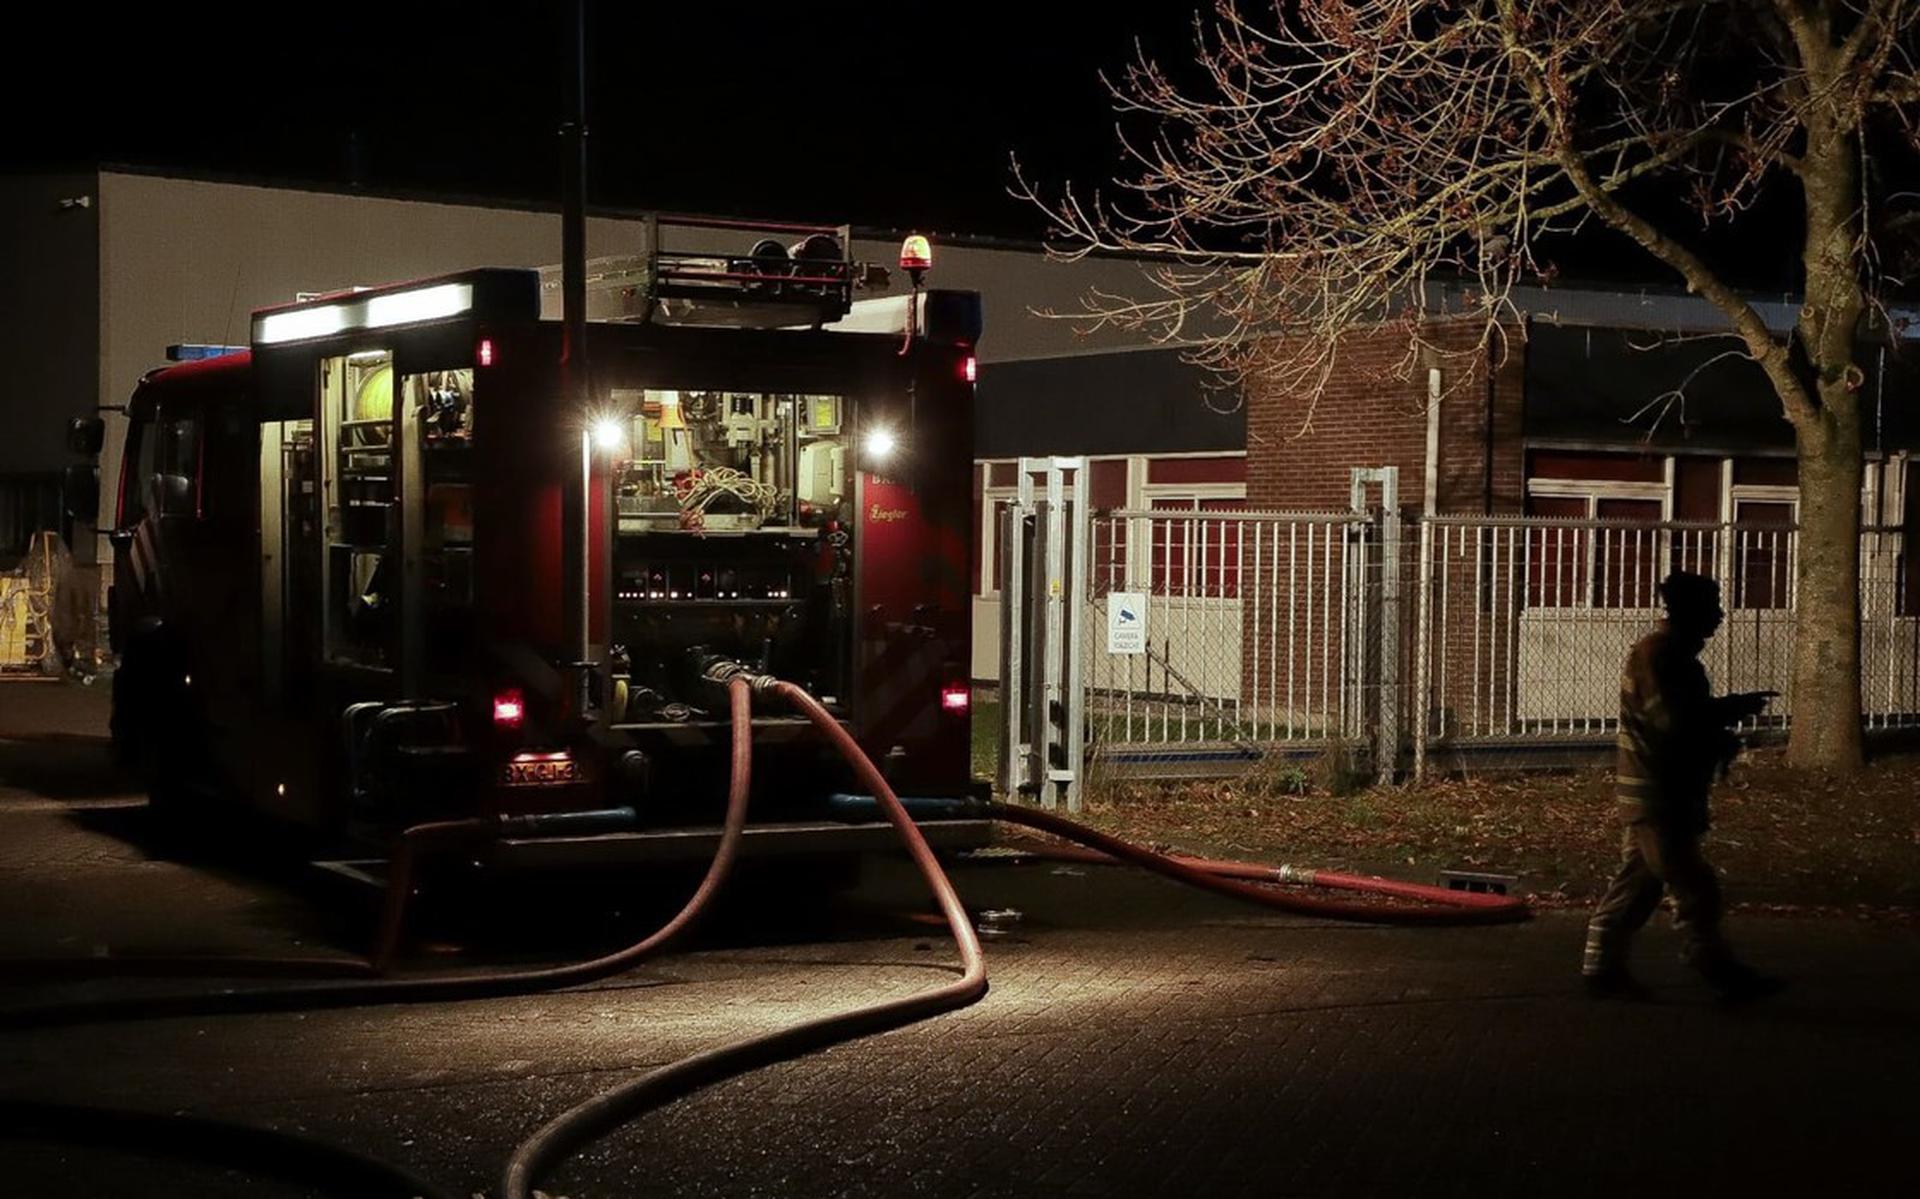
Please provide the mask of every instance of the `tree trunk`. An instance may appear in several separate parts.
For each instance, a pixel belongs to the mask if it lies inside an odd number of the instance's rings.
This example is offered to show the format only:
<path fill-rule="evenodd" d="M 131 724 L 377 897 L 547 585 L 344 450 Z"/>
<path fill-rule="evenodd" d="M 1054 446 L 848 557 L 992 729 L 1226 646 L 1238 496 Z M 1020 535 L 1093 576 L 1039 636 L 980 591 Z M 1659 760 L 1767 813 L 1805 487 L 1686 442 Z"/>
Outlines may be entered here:
<path fill-rule="evenodd" d="M 1822 409 L 1797 428 L 1800 497 L 1788 761 L 1794 766 L 1844 772 L 1856 771 L 1862 763 L 1860 663 L 1860 495 L 1863 473 L 1861 440 L 1854 397 L 1846 394 L 1844 381 L 1822 384 Z"/>

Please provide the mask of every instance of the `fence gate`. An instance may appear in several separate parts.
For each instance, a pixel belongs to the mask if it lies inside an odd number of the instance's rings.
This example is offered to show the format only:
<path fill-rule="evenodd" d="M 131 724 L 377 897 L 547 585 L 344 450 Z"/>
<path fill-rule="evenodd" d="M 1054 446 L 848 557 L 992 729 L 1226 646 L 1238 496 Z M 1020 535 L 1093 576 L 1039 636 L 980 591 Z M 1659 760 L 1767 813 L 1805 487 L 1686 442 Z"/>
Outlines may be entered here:
<path fill-rule="evenodd" d="M 1083 459 L 1022 459 L 1016 496 L 1001 518 L 998 541 L 1003 585 L 1000 789 L 1008 796 L 1077 808 L 1090 769 L 1106 777 L 1201 777 L 1233 772 L 1270 755 L 1338 753 L 1346 768 L 1389 778 L 1398 768 L 1406 710 L 1400 540 L 1395 469 L 1355 470 L 1349 512 L 1254 513 L 1193 508 L 1090 512 Z"/>
<path fill-rule="evenodd" d="M 1010 799 L 1034 799 L 1042 806 L 1079 810 L 1085 747 L 1085 690 L 1082 684 L 1084 598 L 1087 594 L 1087 472 L 1082 457 L 1021 458 L 1017 494 L 1003 513 L 997 535 L 1003 580 L 1001 665 L 1002 705 L 998 789 Z"/>

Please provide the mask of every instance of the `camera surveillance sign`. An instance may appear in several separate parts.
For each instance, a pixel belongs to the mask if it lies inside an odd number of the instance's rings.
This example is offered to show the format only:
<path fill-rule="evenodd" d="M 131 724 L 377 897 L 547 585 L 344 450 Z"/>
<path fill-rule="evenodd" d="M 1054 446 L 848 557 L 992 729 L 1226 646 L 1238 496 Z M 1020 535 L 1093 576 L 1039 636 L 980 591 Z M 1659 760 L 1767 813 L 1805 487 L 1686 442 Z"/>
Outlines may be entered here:
<path fill-rule="evenodd" d="M 1107 649 L 1110 654 L 1125 655 L 1137 655 L 1145 652 L 1147 633 L 1147 596 L 1143 593 L 1125 593 L 1115 592 L 1108 595 Z"/>

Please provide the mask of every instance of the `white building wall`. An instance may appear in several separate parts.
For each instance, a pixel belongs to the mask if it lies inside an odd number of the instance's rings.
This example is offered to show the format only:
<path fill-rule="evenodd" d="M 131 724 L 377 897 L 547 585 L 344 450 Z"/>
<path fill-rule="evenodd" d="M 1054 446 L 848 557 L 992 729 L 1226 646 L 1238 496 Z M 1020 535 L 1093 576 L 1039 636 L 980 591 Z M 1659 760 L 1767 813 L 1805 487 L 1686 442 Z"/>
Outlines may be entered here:
<path fill-rule="evenodd" d="M 290 189 L 107 171 L 99 179 L 101 334 L 98 381 L 103 405 L 124 401 L 144 373 L 164 363 L 164 348 L 173 343 L 244 344 L 252 310 L 292 300 L 298 294 L 431 276 L 478 266 L 541 266 L 559 262 L 561 220 L 556 212 Z M 1142 279 L 1137 264 L 1111 258 L 1061 264 L 1033 251 L 936 244 L 932 285 L 981 291 L 986 309 L 986 333 L 979 353 L 983 363 L 1107 351 L 1143 343 L 1141 337 L 1111 330 L 1083 336 L 1071 321 L 1038 315 L 1041 310 L 1075 311 L 1088 288 L 1135 289 Z M 589 257 L 634 253 L 642 247 L 639 219 L 592 218 L 586 227 Z M 860 238 L 854 256 L 883 264 L 895 262 L 899 244 L 892 239 Z M 669 229 L 670 244 L 715 245 L 711 231 L 681 234 Z M 716 248 L 744 250 L 751 235 L 720 235 Z M 117 477 L 117 451 L 102 459 L 103 481 Z M 895 271 L 894 291 L 906 285 Z"/>

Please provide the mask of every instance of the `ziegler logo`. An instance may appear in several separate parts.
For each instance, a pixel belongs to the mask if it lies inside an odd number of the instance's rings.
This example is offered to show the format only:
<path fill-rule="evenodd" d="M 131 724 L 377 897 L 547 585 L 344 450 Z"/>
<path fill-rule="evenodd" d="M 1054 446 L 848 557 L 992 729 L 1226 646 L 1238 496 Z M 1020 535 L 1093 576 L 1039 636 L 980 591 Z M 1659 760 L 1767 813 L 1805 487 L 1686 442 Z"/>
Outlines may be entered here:
<path fill-rule="evenodd" d="M 870 505 L 869 519 L 875 522 L 892 522 L 904 520 L 907 516 L 907 510 L 898 508 L 884 508 L 877 503 Z"/>

